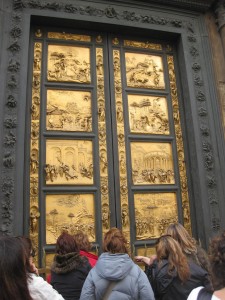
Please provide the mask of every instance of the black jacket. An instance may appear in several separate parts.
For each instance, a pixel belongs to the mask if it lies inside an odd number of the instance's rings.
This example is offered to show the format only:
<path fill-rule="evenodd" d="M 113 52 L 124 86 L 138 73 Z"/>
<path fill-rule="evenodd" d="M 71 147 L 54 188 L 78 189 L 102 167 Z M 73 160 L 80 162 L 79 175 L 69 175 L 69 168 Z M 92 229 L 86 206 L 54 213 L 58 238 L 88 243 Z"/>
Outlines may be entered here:
<path fill-rule="evenodd" d="M 190 278 L 184 283 L 178 278 L 176 270 L 173 271 L 172 274 L 168 274 L 168 261 L 164 259 L 162 263 L 159 268 L 157 260 L 151 267 L 146 268 L 146 273 L 149 279 L 153 289 L 155 296 L 156 300 L 186 300 L 191 291 L 195 288 L 199 286 L 203 286 L 209 289 L 211 288 L 211 285 L 208 274 L 206 271 L 197 265 L 191 262 L 189 263 L 190 271 Z"/>
<path fill-rule="evenodd" d="M 85 280 L 88 274 L 91 269 L 91 266 L 88 261 L 87 257 L 82 257 L 77 253 L 69 253 L 65 255 L 56 255 L 51 269 L 51 283 L 54 288 L 63 296 L 65 300 L 75 300 L 80 298 L 81 291 Z"/>

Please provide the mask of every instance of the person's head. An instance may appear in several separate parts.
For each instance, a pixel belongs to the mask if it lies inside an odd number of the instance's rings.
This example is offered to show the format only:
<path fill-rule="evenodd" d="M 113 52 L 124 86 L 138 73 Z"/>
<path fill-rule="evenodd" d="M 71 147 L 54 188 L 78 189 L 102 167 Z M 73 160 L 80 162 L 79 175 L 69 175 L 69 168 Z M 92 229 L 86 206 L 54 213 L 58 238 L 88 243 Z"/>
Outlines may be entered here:
<path fill-rule="evenodd" d="M 27 275 L 26 265 L 27 255 L 25 249 L 23 245 L 19 239 L 12 237 L 0 236 L 0 300 L 32 300 L 31 296 L 30 296 L 27 284 Z"/>
<path fill-rule="evenodd" d="M 225 287 L 225 232 L 224 230 L 221 234 L 212 239 L 209 249 L 212 275 L 213 286 L 215 290 L 217 290 Z"/>
<path fill-rule="evenodd" d="M 56 253 L 62 255 L 66 255 L 64 254 L 75 252 L 79 252 L 79 250 L 75 240 L 73 236 L 65 232 L 63 232 L 58 238 L 56 244 Z"/>
<path fill-rule="evenodd" d="M 169 235 L 163 235 L 157 240 L 156 247 L 156 251 L 157 259 L 159 262 L 159 266 L 161 265 L 163 260 L 168 260 L 168 272 L 169 274 L 174 272 L 175 271 L 177 272 L 178 276 L 181 280 L 183 282 L 187 280 L 190 274 L 189 268 L 186 256 L 183 253 L 181 247 L 177 241 Z"/>
<path fill-rule="evenodd" d="M 114 254 L 117 253 L 127 253 L 128 255 L 128 246 L 127 241 L 121 230 L 117 228 L 112 228 L 105 234 L 103 244 L 103 251 L 105 252 L 109 252 Z"/>
<path fill-rule="evenodd" d="M 87 234 L 85 234 L 81 231 L 79 232 L 73 236 L 76 242 L 77 246 L 79 250 L 88 251 L 92 250 L 91 249 L 91 243 L 89 241 Z"/>
<path fill-rule="evenodd" d="M 165 232 L 165 234 L 171 235 L 180 245 L 182 249 L 183 252 L 187 254 L 192 254 L 192 253 L 196 254 L 197 252 L 196 243 L 195 239 L 191 237 L 185 228 L 179 223 L 173 223 L 175 224 L 170 224 L 167 228 Z"/>
<path fill-rule="evenodd" d="M 16 238 L 22 243 L 22 244 L 24 248 L 26 255 L 26 268 L 28 272 L 33 272 L 31 265 L 33 262 L 33 257 L 35 256 L 35 252 L 30 238 L 24 236 L 20 236 Z"/>

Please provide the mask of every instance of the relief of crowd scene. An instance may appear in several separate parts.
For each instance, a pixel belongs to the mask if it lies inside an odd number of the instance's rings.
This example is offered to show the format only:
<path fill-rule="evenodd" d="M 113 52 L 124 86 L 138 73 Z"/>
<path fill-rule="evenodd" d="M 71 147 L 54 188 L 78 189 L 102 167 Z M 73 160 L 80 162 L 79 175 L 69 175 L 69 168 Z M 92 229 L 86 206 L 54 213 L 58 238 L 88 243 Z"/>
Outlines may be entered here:
<path fill-rule="evenodd" d="M 171 144 L 145 143 L 131 143 L 132 163 L 132 176 L 134 184 L 174 184 L 175 180 L 174 179 L 174 174 L 172 157 L 171 152 Z"/>
<path fill-rule="evenodd" d="M 133 87 L 151 88 L 156 89 L 165 89 L 165 84 L 163 70 L 162 58 L 159 56 L 154 56 L 142 54 L 132 53 L 125 53 L 126 67 L 126 71 L 127 85 Z"/>
<path fill-rule="evenodd" d="M 86 92 L 77 91 L 57 90 L 47 90 L 47 120 L 46 124 L 47 130 L 76 131 L 84 131 L 88 132 L 92 131 L 91 101 L 91 94 Z"/>
<path fill-rule="evenodd" d="M 74 140 L 70 142 L 69 140 L 47 140 L 47 155 L 46 164 L 44 168 L 45 174 L 46 184 L 93 184 L 93 172 L 92 149 L 92 141 L 84 141 Z"/>
<path fill-rule="evenodd" d="M 85 83 L 90 83 L 91 79 L 90 74 L 90 49 L 82 47 L 63 46 L 49 45 L 48 48 L 48 81 L 65 81 Z"/>
<path fill-rule="evenodd" d="M 166 98 L 146 96 L 146 97 L 134 95 L 128 95 L 129 107 L 129 117 L 130 131 L 133 132 L 138 133 L 161 134 L 169 134 L 169 130 L 168 111 L 167 107 Z"/>
<path fill-rule="evenodd" d="M 160 237 L 165 231 L 165 230 L 169 224 L 178 222 L 177 211 L 176 196 L 172 193 L 166 193 L 162 194 L 135 194 L 135 214 L 136 234 L 136 238 L 139 240 Z"/>
<path fill-rule="evenodd" d="M 46 200 L 46 240 L 47 244 L 51 244 L 56 242 L 57 237 L 64 231 L 66 231 L 70 234 L 75 234 L 80 231 L 85 232 L 89 237 L 91 242 L 95 240 L 94 210 L 93 203 L 93 195 L 89 194 L 79 194 L 77 195 L 47 195 Z"/>
<path fill-rule="evenodd" d="M 49 181 L 54 182 L 57 178 L 58 176 L 62 178 L 64 178 L 68 181 L 71 179 L 78 179 L 78 175 L 79 176 L 85 177 L 91 179 L 93 178 L 93 165 L 91 164 L 90 163 L 87 167 L 83 165 L 85 164 L 80 163 L 77 171 L 74 165 L 70 166 L 69 166 L 61 161 L 59 161 L 61 165 L 57 166 L 48 164 L 45 165 L 46 181 Z"/>

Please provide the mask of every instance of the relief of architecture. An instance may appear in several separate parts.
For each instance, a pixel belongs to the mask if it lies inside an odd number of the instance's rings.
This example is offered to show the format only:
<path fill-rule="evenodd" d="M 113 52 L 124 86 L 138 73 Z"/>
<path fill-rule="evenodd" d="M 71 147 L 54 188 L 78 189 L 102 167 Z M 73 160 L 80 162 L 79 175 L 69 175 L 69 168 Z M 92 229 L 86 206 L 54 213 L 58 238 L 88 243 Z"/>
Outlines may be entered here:
<path fill-rule="evenodd" d="M 83 140 L 46 140 L 46 157 L 45 174 L 46 184 L 93 184 L 93 171 L 92 142 Z"/>
<path fill-rule="evenodd" d="M 175 184 L 172 152 L 171 145 L 168 143 L 152 143 L 148 142 L 144 143 L 138 142 L 131 142 L 132 166 L 132 178 L 134 184 Z"/>

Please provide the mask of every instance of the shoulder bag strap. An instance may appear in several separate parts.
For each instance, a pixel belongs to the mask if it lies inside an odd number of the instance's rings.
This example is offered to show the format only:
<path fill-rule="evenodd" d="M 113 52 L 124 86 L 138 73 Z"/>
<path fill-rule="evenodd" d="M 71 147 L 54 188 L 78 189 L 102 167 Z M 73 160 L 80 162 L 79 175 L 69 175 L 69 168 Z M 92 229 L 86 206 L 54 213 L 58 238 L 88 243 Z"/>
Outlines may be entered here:
<path fill-rule="evenodd" d="M 210 300 L 212 299 L 212 295 L 213 293 L 206 290 L 206 288 L 202 288 L 199 292 L 198 295 L 197 300 Z"/>
<path fill-rule="evenodd" d="M 107 300 L 109 296 L 110 295 L 112 290 L 116 284 L 118 282 L 115 281 L 111 281 L 113 282 L 110 282 L 104 295 L 102 299 L 103 300 Z"/>

